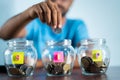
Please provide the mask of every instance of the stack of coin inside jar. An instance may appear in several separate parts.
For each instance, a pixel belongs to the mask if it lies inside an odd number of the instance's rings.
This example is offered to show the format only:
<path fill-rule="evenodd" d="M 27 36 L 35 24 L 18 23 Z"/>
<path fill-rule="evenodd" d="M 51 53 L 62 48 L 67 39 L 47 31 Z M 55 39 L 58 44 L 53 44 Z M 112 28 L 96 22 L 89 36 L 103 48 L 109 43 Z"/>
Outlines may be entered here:
<path fill-rule="evenodd" d="M 70 64 L 60 63 L 56 63 L 52 62 L 48 64 L 46 68 L 46 69 L 49 74 L 56 75 L 64 75 L 69 74 L 69 73 L 71 70 Z"/>
<path fill-rule="evenodd" d="M 14 65 L 9 65 L 7 69 L 9 73 L 9 74 L 19 76 L 27 76 L 31 75 L 31 74 L 33 71 L 33 67 L 25 64 L 21 65 L 16 65 L 12 66 Z"/>
<path fill-rule="evenodd" d="M 103 71 L 104 73 L 104 69 L 105 71 L 107 67 L 103 61 L 93 61 L 91 57 L 85 56 L 81 58 L 81 64 L 85 71 L 89 73 L 101 73 Z"/>

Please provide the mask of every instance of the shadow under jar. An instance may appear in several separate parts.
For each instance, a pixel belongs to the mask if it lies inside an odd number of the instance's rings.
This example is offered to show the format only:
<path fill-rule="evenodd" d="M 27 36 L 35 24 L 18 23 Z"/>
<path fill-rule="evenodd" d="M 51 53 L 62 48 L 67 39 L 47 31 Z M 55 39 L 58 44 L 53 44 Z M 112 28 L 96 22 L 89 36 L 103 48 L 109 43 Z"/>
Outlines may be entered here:
<path fill-rule="evenodd" d="M 4 53 L 5 59 L 5 64 L 8 74 L 8 76 L 14 77 L 29 76 L 33 75 L 33 74 L 37 60 L 37 55 L 36 50 L 33 45 L 33 42 L 31 41 L 20 39 L 16 39 L 8 41 L 8 47 L 5 51 L 5 55 Z"/>
<path fill-rule="evenodd" d="M 42 61 L 44 65 L 45 70 L 47 71 L 47 75 L 50 76 L 58 76 L 71 75 L 74 63 L 75 57 L 76 53 L 75 55 L 74 49 L 71 45 L 71 40 L 65 40 L 58 42 L 53 41 L 49 41 L 48 40 L 47 45 L 42 54 Z"/>
<path fill-rule="evenodd" d="M 81 41 L 81 45 L 78 50 L 78 55 L 77 53 L 78 57 L 78 61 L 80 65 L 80 67 L 82 70 L 82 74 L 87 75 L 91 75 L 104 74 L 106 71 L 109 65 L 110 59 L 110 52 L 106 44 L 106 40 L 104 39 L 86 39 L 88 40 L 83 40 Z"/>

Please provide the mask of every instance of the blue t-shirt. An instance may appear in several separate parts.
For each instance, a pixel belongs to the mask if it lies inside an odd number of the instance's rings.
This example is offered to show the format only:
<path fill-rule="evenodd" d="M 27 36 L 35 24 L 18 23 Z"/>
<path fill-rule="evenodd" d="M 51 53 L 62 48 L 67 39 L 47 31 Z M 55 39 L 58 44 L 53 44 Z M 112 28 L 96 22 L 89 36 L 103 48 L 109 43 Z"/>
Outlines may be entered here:
<path fill-rule="evenodd" d="M 38 59 L 41 59 L 41 54 L 44 48 L 45 48 L 46 42 L 47 41 L 53 40 L 56 41 L 60 41 L 66 39 L 70 39 L 72 41 L 72 45 L 74 48 L 77 44 L 78 43 L 82 40 L 88 38 L 88 33 L 87 28 L 83 21 L 82 20 L 78 20 L 66 19 L 66 21 L 62 28 L 62 32 L 58 34 L 57 34 L 53 31 L 51 27 L 46 24 L 41 22 L 37 17 L 36 19 L 35 19 L 29 23 L 26 27 L 27 35 L 26 33 L 26 38 L 29 40 L 33 40 L 35 48 L 37 49 L 38 57 Z"/>

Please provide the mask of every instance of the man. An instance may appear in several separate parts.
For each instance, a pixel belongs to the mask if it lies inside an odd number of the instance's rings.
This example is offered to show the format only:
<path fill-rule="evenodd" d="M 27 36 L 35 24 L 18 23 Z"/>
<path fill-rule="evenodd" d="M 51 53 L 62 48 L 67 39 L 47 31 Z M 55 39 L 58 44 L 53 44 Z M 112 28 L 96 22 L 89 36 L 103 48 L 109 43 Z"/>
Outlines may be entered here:
<path fill-rule="evenodd" d="M 28 39 L 29 40 L 33 40 L 38 53 L 38 58 L 37 67 L 41 67 L 42 65 L 41 59 L 41 55 L 42 51 L 45 46 L 46 41 L 53 40 L 58 41 L 66 39 L 71 39 L 72 41 L 72 46 L 75 47 L 77 46 L 82 39 L 84 39 L 88 38 L 88 33 L 85 25 L 83 21 L 79 20 L 74 20 L 68 19 L 67 20 L 65 16 L 71 5 L 73 1 L 74 0 L 47 0 L 44 2 L 39 3 L 35 5 L 34 5 L 23 12 L 16 16 L 15 16 L 9 20 L 4 24 L 0 30 L 0 38 L 4 38 L 2 39 L 7 40 L 14 38 L 17 38 L 24 37 Z M 57 34 L 53 31 L 57 28 L 63 29 L 62 30 L 62 32 L 58 34 Z M 79 65 L 75 63 L 75 66 L 77 66 Z"/>

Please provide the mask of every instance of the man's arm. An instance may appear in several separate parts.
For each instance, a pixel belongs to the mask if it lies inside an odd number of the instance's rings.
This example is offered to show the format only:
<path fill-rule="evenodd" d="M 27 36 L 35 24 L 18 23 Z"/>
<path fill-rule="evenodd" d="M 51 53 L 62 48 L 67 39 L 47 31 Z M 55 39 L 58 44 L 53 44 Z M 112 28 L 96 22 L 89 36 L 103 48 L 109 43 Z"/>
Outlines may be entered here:
<path fill-rule="evenodd" d="M 18 36 L 16 35 L 18 35 L 22 37 L 25 35 L 25 30 L 23 29 L 26 24 L 32 20 L 26 13 L 27 12 L 24 12 L 20 14 L 15 16 L 7 21 L 1 28 L 0 31 L 0 38 L 2 38 L 6 40 L 16 37 Z"/>
<path fill-rule="evenodd" d="M 41 21 L 46 23 L 52 27 L 55 28 L 57 27 L 61 27 L 61 23 L 62 17 L 61 19 L 61 14 L 60 9 L 59 11 L 55 3 L 51 2 L 51 0 L 47 0 L 46 2 L 42 2 L 35 5 L 31 7 L 25 11 L 21 13 L 18 15 L 17 15 L 10 19 L 4 24 L 0 30 L 0 38 L 4 39 L 6 40 L 11 39 L 15 37 L 21 37 L 25 36 L 25 30 L 24 28 L 26 24 L 27 24 L 32 20 L 38 17 Z"/>

